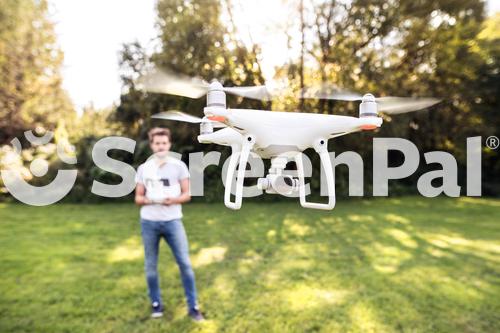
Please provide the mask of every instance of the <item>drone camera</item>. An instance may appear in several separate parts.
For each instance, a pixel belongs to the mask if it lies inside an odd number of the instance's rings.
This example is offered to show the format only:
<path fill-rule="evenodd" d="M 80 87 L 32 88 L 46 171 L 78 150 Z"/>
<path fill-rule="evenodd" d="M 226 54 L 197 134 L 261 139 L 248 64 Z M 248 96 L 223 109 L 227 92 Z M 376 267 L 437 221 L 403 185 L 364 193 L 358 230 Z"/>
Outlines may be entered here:
<path fill-rule="evenodd" d="M 299 185 L 299 181 L 291 176 L 287 175 L 268 174 L 265 178 L 258 179 L 257 187 L 261 190 L 265 190 L 268 193 L 277 193 L 283 195 L 291 195 L 293 192 L 298 190 Z"/>
<path fill-rule="evenodd" d="M 292 176 L 286 175 L 277 175 L 276 177 L 272 177 L 274 178 L 271 183 L 273 189 L 278 193 L 284 195 L 289 195 L 293 193 L 294 191 L 298 190 L 299 183 L 298 179 L 293 178 Z"/>

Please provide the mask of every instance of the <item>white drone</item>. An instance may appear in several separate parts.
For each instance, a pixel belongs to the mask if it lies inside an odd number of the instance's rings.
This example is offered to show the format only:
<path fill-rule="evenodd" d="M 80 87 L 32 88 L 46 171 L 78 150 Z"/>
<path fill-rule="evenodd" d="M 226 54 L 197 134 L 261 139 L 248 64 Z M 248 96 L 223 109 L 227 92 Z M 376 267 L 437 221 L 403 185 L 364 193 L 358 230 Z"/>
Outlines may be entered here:
<path fill-rule="evenodd" d="M 139 84 L 141 88 L 149 92 L 170 94 L 192 98 L 207 96 L 207 105 L 204 109 L 204 117 L 200 118 L 178 111 L 167 111 L 154 115 L 153 118 L 181 121 L 200 124 L 200 134 L 197 138 L 200 143 L 213 143 L 231 147 L 232 151 L 226 178 L 224 202 L 227 207 L 233 209 L 241 209 L 245 171 L 250 151 L 265 159 L 271 159 L 271 166 L 266 177 L 258 179 L 258 188 L 269 193 L 287 195 L 298 192 L 302 207 L 308 208 L 330 210 L 335 207 L 335 181 L 327 145 L 329 139 L 358 131 L 375 129 L 381 126 L 382 118 L 378 117 L 379 110 L 389 115 L 420 110 L 438 103 L 439 99 L 432 98 L 394 97 L 382 97 L 376 98 L 371 94 L 362 95 L 343 90 L 322 90 L 314 92 L 304 91 L 301 97 L 351 101 L 361 101 L 359 108 L 359 117 L 295 112 L 282 112 L 247 109 L 234 109 L 226 108 L 226 93 L 266 101 L 270 100 L 270 94 L 266 86 L 238 87 L 224 87 L 217 80 L 209 83 L 197 78 L 190 78 L 159 70 L 155 70 L 140 78 Z M 321 163 L 326 176 L 328 188 L 328 203 L 307 202 L 306 197 L 302 152 L 311 147 L 319 154 Z M 293 158 L 297 166 L 298 179 L 283 173 L 289 158 Z M 236 173 L 235 199 L 231 202 L 231 188 Z M 214 131 L 214 127 L 223 129 Z"/>

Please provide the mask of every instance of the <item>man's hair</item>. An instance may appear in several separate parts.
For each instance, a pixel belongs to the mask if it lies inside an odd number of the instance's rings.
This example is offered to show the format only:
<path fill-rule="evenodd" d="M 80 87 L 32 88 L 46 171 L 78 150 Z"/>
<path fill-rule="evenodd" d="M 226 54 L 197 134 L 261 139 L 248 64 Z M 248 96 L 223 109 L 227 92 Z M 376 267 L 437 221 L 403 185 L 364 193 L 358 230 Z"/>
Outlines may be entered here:
<path fill-rule="evenodd" d="M 170 142 L 171 142 L 171 133 L 169 129 L 167 128 L 157 127 L 153 127 L 155 128 L 150 129 L 148 133 L 149 141 L 149 142 L 153 142 L 154 137 L 157 136 L 167 136 Z"/>

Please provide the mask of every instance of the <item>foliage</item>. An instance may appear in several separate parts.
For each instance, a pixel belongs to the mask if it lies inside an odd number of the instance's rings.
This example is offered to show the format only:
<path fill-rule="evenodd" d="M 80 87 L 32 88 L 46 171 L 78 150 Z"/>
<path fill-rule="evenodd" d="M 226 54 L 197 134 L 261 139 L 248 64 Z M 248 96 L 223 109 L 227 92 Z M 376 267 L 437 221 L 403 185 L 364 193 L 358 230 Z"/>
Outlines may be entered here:
<path fill-rule="evenodd" d="M 48 143 L 41 145 L 35 145 L 23 147 L 18 152 L 16 147 L 9 145 L 0 146 L 0 170 L 17 170 L 24 180 L 35 186 L 43 186 L 49 184 L 57 174 L 58 170 L 65 167 L 58 154 L 58 146 L 60 146 L 63 154 L 69 157 L 75 156 L 74 148 L 70 143 L 68 134 L 63 121 L 60 121 L 57 126 L 54 132 L 53 139 Z M 0 201 L 8 198 L 3 194 L 8 194 L 8 189 L 4 186 L 2 178 L 0 176 Z M 34 135 L 39 136 L 43 136 L 44 132 L 41 127 L 34 131 Z M 40 177 L 36 177 L 35 174 L 42 173 L 46 163 L 47 167 L 47 173 Z M 23 136 L 20 141 L 28 141 Z M 42 163 L 32 163 L 35 161 Z"/>
<path fill-rule="evenodd" d="M 132 136 L 144 138 L 148 128 L 159 123 L 151 121 L 150 115 L 170 109 L 193 110 L 202 110 L 205 100 L 191 100 L 184 98 L 154 94 L 145 94 L 136 89 L 135 80 L 152 65 L 167 69 L 190 76 L 199 76 L 207 80 L 218 79 L 228 86 L 235 85 L 252 85 L 262 83 L 263 81 L 255 54 L 244 47 L 231 41 L 231 37 L 220 19 L 221 4 L 213 1 L 197 0 L 193 1 L 158 1 L 157 7 L 160 50 L 149 56 L 142 46 L 137 42 L 124 45 L 121 57 L 122 78 L 125 93 L 121 97 L 121 102 L 116 111 L 116 119 L 121 122 L 129 129 Z M 195 127 L 176 123 L 173 129 L 176 140 L 185 144 L 199 130 Z M 230 97 L 227 102 L 236 106 L 241 105 L 242 101 Z M 262 103 L 244 101 L 246 106 L 263 107 Z"/>
<path fill-rule="evenodd" d="M 458 159 L 459 185 L 464 185 L 466 164 L 465 141 L 466 137 L 495 135 L 500 125 L 498 110 L 500 91 L 500 44 L 498 30 L 500 14 L 484 19 L 484 2 L 471 0 L 413 1 L 358 0 L 354 1 L 295 0 L 282 5 L 291 9 L 290 19 L 283 31 L 290 39 L 303 38 L 301 57 L 292 57 L 282 66 L 276 69 L 275 80 L 284 83 L 289 89 L 270 104 L 228 96 L 228 105 L 235 107 L 357 115 L 357 103 L 308 100 L 300 103 L 295 93 L 302 85 L 313 86 L 327 83 L 377 95 L 434 96 L 443 98 L 443 102 L 429 110 L 418 113 L 384 118 L 385 125 L 377 133 L 358 133 L 330 141 L 330 150 L 340 153 L 349 149 L 358 152 L 364 160 L 366 185 L 372 182 L 372 137 L 402 137 L 411 140 L 423 152 L 438 150 L 450 152 Z M 119 181 L 118 176 L 99 170 L 91 160 L 91 148 L 101 137 L 112 135 L 121 135 L 138 140 L 136 152 L 132 155 L 116 151 L 113 155 L 134 166 L 143 162 L 149 154 L 146 132 L 152 126 L 169 126 L 173 133 L 173 150 L 185 155 L 195 151 L 222 151 L 222 162 L 229 156 L 230 149 L 214 145 L 201 145 L 194 139 L 199 132 L 199 127 L 184 123 L 152 120 L 150 115 L 170 109 L 179 109 L 198 116 L 205 105 L 204 99 L 194 100 L 179 97 L 145 93 L 136 88 L 136 79 L 152 66 L 163 67 L 182 74 L 220 80 L 227 86 L 262 84 L 264 80 L 260 64 L 261 52 L 258 45 L 246 46 L 238 39 L 236 26 L 231 15 L 232 3 L 201 0 L 161 0 L 157 2 L 157 47 L 149 51 L 137 42 L 125 44 L 120 55 L 120 75 L 124 86 L 119 106 L 97 111 L 90 105 L 78 118 L 61 85 L 60 69 L 63 55 L 57 44 L 53 25 L 48 14 L 46 0 L 6 0 L 0 8 L 0 144 L 8 144 L 13 137 L 23 138 L 22 132 L 36 128 L 66 132 L 65 138 L 76 146 L 79 174 L 77 185 L 68 200 L 99 200 L 89 195 L 93 179 L 111 182 Z M 500 192 L 500 163 L 498 151 L 484 148 L 483 156 L 483 194 L 497 196 Z M 223 188 L 220 180 L 221 166 L 205 169 L 206 201 L 221 200 Z M 419 169 L 412 177 L 391 183 L 391 194 L 411 193 L 420 174 L 439 166 L 421 164 Z M 339 168 L 337 178 L 339 197 L 347 193 L 347 169 Z M 31 180 L 45 182 L 60 165 L 54 160 L 47 178 Z M 320 163 L 317 154 L 307 150 L 316 169 Z M 401 163 L 401 155 L 391 154 L 390 165 Z M 311 180 L 313 193 L 319 193 L 319 180 L 315 178 Z M 278 200 L 278 196 L 266 196 L 258 200 Z M 26 168 L 31 160 L 19 162 Z M 229 22 L 223 21 L 222 16 L 229 16 Z M 2 147 L 3 152 L 12 148 Z"/>
<path fill-rule="evenodd" d="M 33 129 L 38 126 L 53 130 L 61 119 L 65 120 L 68 126 L 72 124 L 76 115 L 71 102 L 62 87 L 62 79 L 60 71 L 64 55 L 57 45 L 53 24 L 48 17 L 46 0 L 5 0 L 0 7 L 0 134 L 0 144 L 6 143 L 14 137 L 20 137 L 23 131 Z"/>
<path fill-rule="evenodd" d="M 443 1 L 370 1 L 364 0 L 349 2 L 317 0 L 305 7 L 305 23 L 302 28 L 298 19 L 299 4 L 296 0 L 296 18 L 288 27 L 288 36 L 297 36 L 292 33 L 302 29 L 309 38 L 304 49 L 309 67 L 301 73 L 299 59 L 293 59 L 277 72 L 277 79 L 286 81 L 291 87 L 298 87 L 301 74 L 305 77 L 306 86 L 315 86 L 325 83 L 363 92 L 371 92 L 378 96 L 434 96 L 442 98 L 443 102 L 427 111 L 402 116 L 385 117 L 383 127 L 374 135 L 382 137 L 401 137 L 411 140 L 422 152 L 441 150 L 449 152 L 457 157 L 460 174 L 464 175 L 466 160 L 465 141 L 467 137 L 496 135 L 500 120 L 498 109 L 500 92 L 499 39 L 494 27 L 498 26 L 499 14 L 484 21 L 484 3 L 476 1 L 451 0 Z M 483 162 L 484 178 L 489 180 L 484 187 L 484 194 L 498 195 L 500 187 L 500 162 L 497 151 L 485 149 Z M 312 100 L 302 104 L 302 111 L 312 112 L 357 115 L 357 104 L 341 102 Z M 338 152 L 354 150 L 370 161 L 371 141 L 368 136 L 356 134 L 333 140 L 332 148 Z M 427 169 L 422 164 L 414 177 L 397 182 L 401 185 L 414 186 L 416 177 Z M 279 106 L 289 110 L 295 110 L 299 104 L 297 100 L 288 100 L 288 104 L 278 100 Z M 396 158 L 391 158 L 390 164 L 396 165 L 403 162 Z M 368 175 L 372 168 L 369 162 L 365 166 Z M 465 179 L 461 175 L 458 184 L 465 185 Z M 319 159 L 313 155 L 315 166 Z"/>
<path fill-rule="evenodd" d="M 283 33 L 294 39 L 301 30 L 305 37 L 303 53 L 306 59 L 304 69 L 299 59 L 291 58 L 283 67 L 278 68 L 274 80 L 285 83 L 292 91 L 299 88 L 302 75 L 306 86 L 314 86 L 325 83 L 379 95 L 422 96 L 439 96 L 444 101 L 427 112 L 385 118 L 385 126 L 373 135 L 381 137 L 402 137 L 411 140 L 422 151 L 443 150 L 451 153 L 458 158 L 460 174 L 459 185 L 465 185 L 466 137 L 495 135 L 500 117 L 497 112 L 499 79 L 498 48 L 499 42 L 494 27 L 499 16 L 490 18 L 484 25 L 484 4 L 476 1 L 451 0 L 443 1 L 359 1 L 347 2 L 318 0 L 305 3 L 301 10 L 300 1 L 291 2 L 297 9 Z M 150 122 L 150 114 L 170 109 L 177 109 L 198 114 L 205 105 L 204 101 L 169 96 L 147 95 L 135 90 L 134 79 L 151 64 L 169 68 L 181 73 L 225 80 L 225 84 L 254 84 L 262 82 L 259 63 L 258 47 L 246 50 L 220 21 L 222 7 L 215 2 L 197 1 L 158 1 L 158 24 L 161 50 L 148 57 L 139 44 L 126 45 L 122 54 L 122 67 L 128 75 L 123 77 L 126 91 L 115 115 L 135 133 L 144 138 L 146 129 L 155 124 L 168 125 L 174 132 L 174 150 L 182 153 L 213 150 L 214 146 L 202 146 L 192 139 L 198 134 L 197 126 L 181 123 Z M 357 103 L 308 100 L 301 104 L 295 95 L 285 94 L 270 105 L 272 109 L 292 111 L 300 107 L 301 111 L 352 115 L 357 116 Z M 365 162 L 365 183 L 371 183 L 371 157 L 373 133 L 365 134 L 361 133 L 333 140 L 330 149 L 339 152 L 350 150 L 360 153 Z M 498 153 L 491 150 L 484 150 L 485 178 L 491 180 L 484 186 L 484 194 L 497 195 L 500 188 Z M 414 186 L 419 175 L 433 168 L 423 163 L 415 175 L 405 180 L 394 182 L 404 193 Z M 229 97 L 228 106 L 259 107 L 249 100 L 235 100 Z M 340 170 L 338 176 L 340 192 L 346 192 L 345 170 Z M 220 190 L 211 180 L 215 174 L 207 176 L 209 189 Z M 402 162 L 399 155 L 391 155 L 391 166 Z M 315 166 L 319 165 L 318 157 L 312 152 L 308 152 Z M 300 22 L 299 10 L 305 11 L 304 22 Z M 317 192 L 319 183 L 313 181 L 313 193 Z M 220 193 L 215 192 L 210 197 L 220 197 Z"/>

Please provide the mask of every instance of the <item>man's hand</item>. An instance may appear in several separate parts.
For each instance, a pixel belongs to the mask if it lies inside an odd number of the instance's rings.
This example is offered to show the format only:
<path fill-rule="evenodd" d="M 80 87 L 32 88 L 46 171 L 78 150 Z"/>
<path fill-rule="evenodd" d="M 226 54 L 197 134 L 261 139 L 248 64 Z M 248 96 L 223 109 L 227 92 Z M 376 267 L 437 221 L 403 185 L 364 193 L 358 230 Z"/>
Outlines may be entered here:
<path fill-rule="evenodd" d="M 190 201 L 191 197 L 189 191 L 189 178 L 185 178 L 180 181 L 181 193 L 181 195 L 177 197 L 173 198 L 169 198 L 165 199 L 162 203 L 164 205 L 183 204 Z"/>
<path fill-rule="evenodd" d="M 162 203 L 162 204 L 167 206 L 169 205 L 176 204 L 178 203 L 176 199 L 177 198 L 169 198 L 165 199 Z"/>
<path fill-rule="evenodd" d="M 146 189 L 145 191 L 145 186 L 142 184 L 137 184 L 136 188 L 135 199 L 135 203 L 140 206 L 153 204 L 152 203 L 151 200 L 147 199 L 145 195 Z"/>

